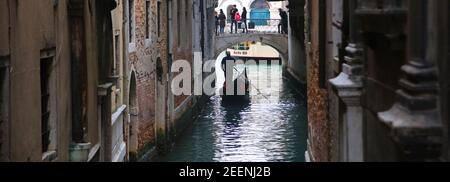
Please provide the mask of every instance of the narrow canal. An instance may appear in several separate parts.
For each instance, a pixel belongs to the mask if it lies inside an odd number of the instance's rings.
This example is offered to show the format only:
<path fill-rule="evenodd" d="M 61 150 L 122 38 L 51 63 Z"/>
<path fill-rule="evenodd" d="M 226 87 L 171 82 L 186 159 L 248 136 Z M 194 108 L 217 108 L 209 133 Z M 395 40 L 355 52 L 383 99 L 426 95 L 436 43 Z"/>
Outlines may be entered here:
<path fill-rule="evenodd" d="M 306 97 L 302 93 L 299 86 L 293 84 L 289 78 L 283 76 L 280 65 L 264 66 L 249 66 L 249 77 L 255 87 L 259 89 L 258 94 L 251 97 L 250 102 L 235 104 L 224 104 L 220 96 L 212 96 L 198 118 L 182 135 L 175 145 L 172 151 L 158 160 L 164 162 L 301 162 L 305 161 L 305 156 L 307 136 L 307 118 Z M 266 83 L 270 84 L 270 88 L 260 86 Z M 271 75 L 267 77 L 262 75 Z"/>

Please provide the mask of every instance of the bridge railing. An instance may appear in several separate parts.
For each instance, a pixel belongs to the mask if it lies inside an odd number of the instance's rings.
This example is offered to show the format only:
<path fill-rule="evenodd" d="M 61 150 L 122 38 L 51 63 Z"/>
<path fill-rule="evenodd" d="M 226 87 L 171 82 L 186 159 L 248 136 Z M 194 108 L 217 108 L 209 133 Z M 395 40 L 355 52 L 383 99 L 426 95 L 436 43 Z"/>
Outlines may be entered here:
<path fill-rule="evenodd" d="M 281 19 L 248 19 L 244 21 L 239 21 L 234 23 L 230 20 L 227 20 L 225 28 L 223 33 L 220 32 L 220 26 L 217 27 L 216 35 L 219 36 L 234 34 L 241 34 L 245 33 L 252 34 L 287 34 L 287 23 L 283 24 Z M 247 27 L 246 31 L 244 31 L 245 26 Z M 233 32 L 231 32 L 231 31 L 233 27 Z M 237 28 L 237 33 L 236 30 L 236 26 Z"/>

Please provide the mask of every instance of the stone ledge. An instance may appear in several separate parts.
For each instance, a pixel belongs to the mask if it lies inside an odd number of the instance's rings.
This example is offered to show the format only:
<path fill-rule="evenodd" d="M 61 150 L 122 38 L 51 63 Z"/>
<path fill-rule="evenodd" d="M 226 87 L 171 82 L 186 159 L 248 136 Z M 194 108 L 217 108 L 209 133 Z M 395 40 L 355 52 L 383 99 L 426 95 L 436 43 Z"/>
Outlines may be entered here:
<path fill-rule="evenodd" d="M 441 150 L 443 137 L 443 125 L 438 118 L 438 113 L 437 109 L 418 111 L 412 111 L 398 103 L 397 102 L 389 111 L 377 113 L 379 120 L 387 126 L 391 133 L 391 136 L 396 143 L 401 147 L 405 155 L 409 156 L 409 159 L 413 160 L 416 158 L 428 159 L 437 158 Z"/>

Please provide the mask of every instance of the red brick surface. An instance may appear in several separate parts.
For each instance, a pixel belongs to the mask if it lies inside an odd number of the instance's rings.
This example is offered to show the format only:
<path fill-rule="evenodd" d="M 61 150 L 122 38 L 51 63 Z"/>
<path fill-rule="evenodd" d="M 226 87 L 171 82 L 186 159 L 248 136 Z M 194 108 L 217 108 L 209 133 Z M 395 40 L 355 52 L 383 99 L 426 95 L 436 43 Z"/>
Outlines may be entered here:
<path fill-rule="evenodd" d="M 155 123 L 155 118 L 156 76 L 155 71 L 157 58 L 160 57 L 163 61 L 167 60 L 166 27 L 165 17 L 166 10 L 164 2 L 161 5 L 161 36 L 158 38 L 157 31 L 157 6 L 156 1 L 151 1 L 150 29 L 151 33 L 150 39 L 152 44 L 146 46 L 146 22 L 145 0 L 135 0 L 135 34 L 136 38 L 134 43 L 136 48 L 134 52 L 130 52 L 129 56 L 129 60 L 131 64 L 131 68 L 135 72 L 137 83 L 137 88 L 138 108 L 139 112 L 138 116 L 139 120 L 139 133 L 138 137 L 139 149 L 141 149 L 147 144 L 154 143 L 155 137 L 155 131 L 154 127 Z M 163 67 L 167 67 L 165 61 Z"/>

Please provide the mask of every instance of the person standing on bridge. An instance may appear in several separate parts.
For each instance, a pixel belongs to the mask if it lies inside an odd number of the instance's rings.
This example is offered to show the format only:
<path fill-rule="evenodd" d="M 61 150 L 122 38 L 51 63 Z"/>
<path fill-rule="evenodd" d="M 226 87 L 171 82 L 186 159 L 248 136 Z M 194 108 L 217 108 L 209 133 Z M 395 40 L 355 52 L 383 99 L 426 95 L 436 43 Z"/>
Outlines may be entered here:
<path fill-rule="evenodd" d="M 241 16 L 239 12 L 236 12 L 235 16 L 236 26 L 236 35 L 238 32 L 238 27 L 240 29 L 242 25 L 241 18 Z"/>
<path fill-rule="evenodd" d="M 226 20 L 227 20 L 226 16 L 221 8 L 220 13 L 218 16 L 218 19 L 219 23 L 220 33 L 221 35 L 224 34 L 224 30 L 226 25 Z"/>
<path fill-rule="evenodd" d="M 288 34 L 288 16 L 287 12 L 280 8 L 279 10 L 281 19 L 281 21 L 278 27 L 279 31 L 279 33 L 284 34 Z"/>
<path fill-rule="evenodd" d="M 245 7 L 244 6 L 243 11 L 241 17 L 242 25 L 243 33 L 248 33 L 247 22 L 247 11 Z"/>
<path fill-rule="evenodd" d="M 218 11 L 214 11 L 215 19 L 215 35 L 218 36 L 219 36 L 220 32 L 219 33 L 220 27 L 219 20 L 219 16 L 217 12 Z"/>
<path fill-rule="evenodd" d="M 238 6 L 234 5 L 233 4 L 233 9 L 232 7 L 230 11 L 231 21 L 231 34 L 233 34 L 233 28 L 235 31 L 237 35 L 237 21 L 235 19 L 236 14 L 238 11 L 238 9 L 236 7 Z"/>

